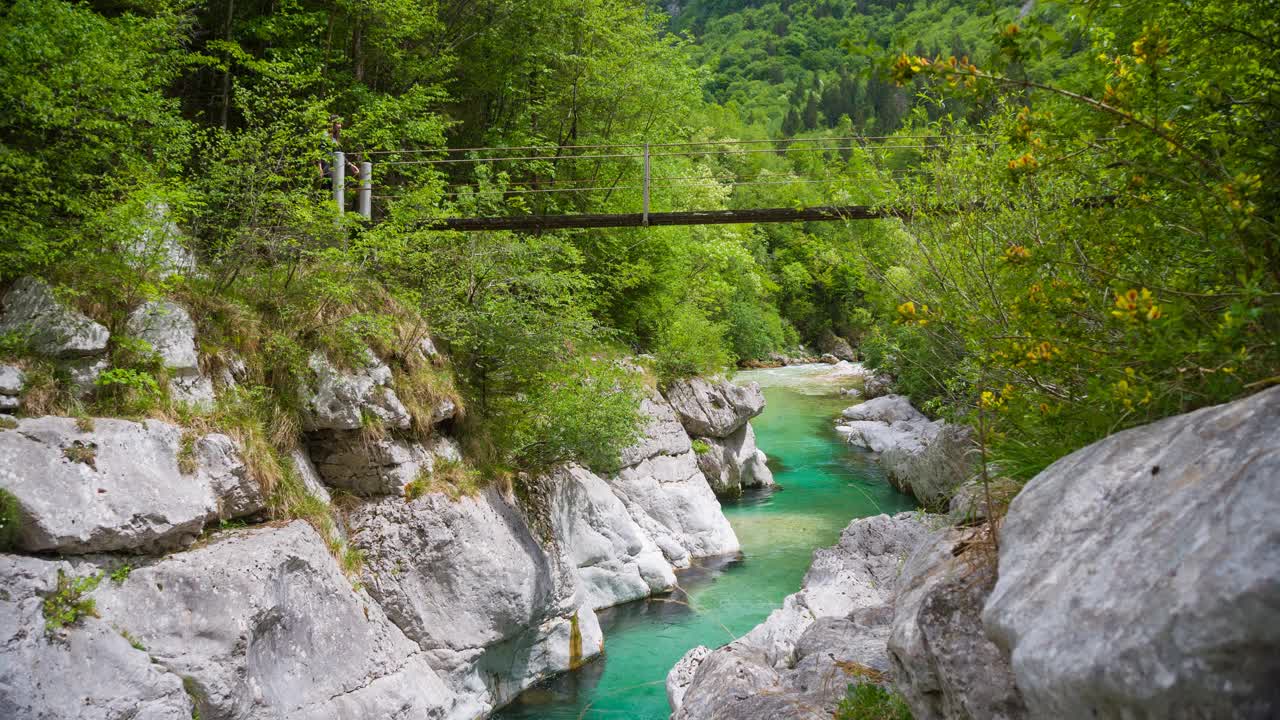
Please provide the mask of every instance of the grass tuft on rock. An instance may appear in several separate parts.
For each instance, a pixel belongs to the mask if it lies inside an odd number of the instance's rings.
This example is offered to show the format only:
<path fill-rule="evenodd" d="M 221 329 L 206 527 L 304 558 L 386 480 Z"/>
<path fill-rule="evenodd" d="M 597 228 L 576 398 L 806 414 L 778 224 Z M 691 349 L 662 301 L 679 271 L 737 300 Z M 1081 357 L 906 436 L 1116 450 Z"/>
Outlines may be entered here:
<path fill-rule="evenodd" d="M 911 712 L 902 697 L 895 692 L 873 683 L 849 684 L 845 696 L 840 702 L 834 715 L 834 720 L 912 720 Z"/>

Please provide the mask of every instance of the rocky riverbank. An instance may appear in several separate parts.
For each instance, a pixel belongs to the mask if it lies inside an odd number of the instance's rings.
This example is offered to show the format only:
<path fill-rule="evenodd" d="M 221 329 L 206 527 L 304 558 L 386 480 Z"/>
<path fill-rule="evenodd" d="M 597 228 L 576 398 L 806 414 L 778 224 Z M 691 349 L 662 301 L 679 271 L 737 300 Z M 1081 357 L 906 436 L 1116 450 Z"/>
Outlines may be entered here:
<path fill-rule="evenodd" d="M 571 465 L 524 484 L 520 493 L 498 486 L 453 496 L 422 480 L 456 467 L 461 456 L 453 432 L 456 405 L 447 395 L 422 408 L 400 397 L 397 371 L 369 350 L 355 368 L 339 367 L 318 350 L 309 357 L 310 381 L 298 389 L 303 442 L 292 455 L 284 482 L 297 482 L 317 521 L 265 522 L 273 491 L 253 471 L 252 449 L 236 438 L 174 421 L 20 416 L 33 397 L 22 366 L 0 366 L 2 407 L 20 415 L 0 417 L 0 490 L 18 528 L 3 527 L 14 549 L 0 558 L 0 717 L 149 718 L 482 718 L 538 680 L 576 667 L 602 651 L 603 640 L 594 610 L 674 589 L 677 571 L 698 558 L 736 553 L 740 546 L 715 497 L 772 481 L 748 421 L 765 406 L 760 388 L 699 379 L 679 382 L 643 401 L 644 436 L 605 473 Z M 38 279 L 17 283 L 3 299 L 0 327 L 31 331 L 41 357 L 99 376 L 109 370 L 107 330 L 58 300 Z M 195 329 L 183 307 L 170 302 L 141 305 L 130 320 L 165 362 L 172 391 L 195 408 L 206 407 L 238 384 L 234 360 L 215 373 L 197 361 Z M 426 363 L 438 355 L 425 336 L 416 349 Z"/>
<path fill-rule="evenodd" d="M 681 720 L 829 715 L 849 684 L 874 683 L 895 687 L 918 720 L 984 718 L 1269 718 L 1280 712 L 1280 633 L 1280 475 L 1280 387 L 1235 402 L 1189 413 L 1114 435 L 1063 458 L 1031 480 L 1007 509 L 996 543 L 987 526 L 952 527 L 946 518 L 908 514 L 854 520 L 834 548 L 818 552 L 801 591 L 750 634 L 720 649 L 695 648 L 671 670 L 667 683 L 674 718 Z M 929 421 L 911 415 L 880 422 L 910 425 L 913 433 Z"/>

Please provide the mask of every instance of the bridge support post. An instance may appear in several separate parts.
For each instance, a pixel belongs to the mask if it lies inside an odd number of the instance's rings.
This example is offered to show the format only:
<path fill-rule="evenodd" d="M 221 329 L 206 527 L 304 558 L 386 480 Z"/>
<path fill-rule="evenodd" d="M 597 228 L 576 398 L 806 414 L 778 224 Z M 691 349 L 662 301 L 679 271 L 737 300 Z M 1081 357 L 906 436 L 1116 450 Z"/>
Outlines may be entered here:
<path fill-rule="evenodd" d="M 344 189 L 345 179 L 345 170 L 346 164 L 344 151 L 334 151 L 333 156 L 333 162 L 331 170 L 333 197 L 336 204 L 339 216 L 344 213 L 345 203 Z"/>
<path fill-rule="evenodd" d="M 650 160 L 650 146 L 646 142 L 644 146 L 643 163 L 643 179 L 642 202 L 642 226 L 649 227 L 650 195 L 651 163 Z"/>
<path fill-rule="evenodd" d="M 360 163 L 359 167 L 360 171 L 360 185 L 358 193 L 358 200 L 357 205 L 359 214 L 367 221 L 371 221 L 371 202 L 372 180 L 372 163 L 366 161 Z"/>

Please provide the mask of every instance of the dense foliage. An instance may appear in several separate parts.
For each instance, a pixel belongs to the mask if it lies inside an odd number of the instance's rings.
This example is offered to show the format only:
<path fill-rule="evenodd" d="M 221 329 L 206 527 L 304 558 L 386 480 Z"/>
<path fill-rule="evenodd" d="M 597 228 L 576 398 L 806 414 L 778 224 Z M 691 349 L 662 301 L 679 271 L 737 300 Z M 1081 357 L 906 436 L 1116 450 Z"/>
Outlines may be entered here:
<path fill-rule="evenodd" d="M 148 297 L 175 295 L 193 307 L 211 363 L 232 351 L 261 359 L 242 407 L 287 406 L 312 346 L 352 363 L 368 345 L 412 377 L 407 397 L 457 396 L 486 462 L 507 470 L 573 459 L 602 463 L 634 434 L 640 379 L 620 359 L 646 353 L 663 381 L 845 336 L 930 409 L 978 424 L 1005 472 L 1024 477 L 1058 455 L 1117 428 L 1247 393 L 1275 380 L 1279 251 L 1276 234 L 1277 18 L 1265 2 L 1040 3 L 877 0 L 703 0 L 660 4 L 631 0 L 308 0 L 277 5 L 215 0 L 17 0 L 0 11 L 0 223 L 0 285 L 36 272 L 116 332 L 115 370 L 99 394 L 122 414 L 164 400 L 156 369 L 121 333 L 125 311 Z M 654 211 L 847 204 L 924 208 L 909 221 L 512 233 L 448 233 L 425 228 L 449 213 L 636 212 L 641 166 L 627 155 L 646 142 L 667 148 L 653 155 Z M 345 117 L 342 145 L 355 159 L 375 160 L 376 226 L 336 212 L 318 168 L 333 147 L 325 135 L 331 113 Z M 178 220 L 206 271 L 200 278 L 164 277 L 151 246 Z M 428 331 L 448 349 L 449 368 L 420 366 L 411 349 Z M 460 164 L 443 147 L 511 147 L 510 160 Z M 780 139 L 771 149 L 707 154 L 688 143 Z M 54 371 L 36 370 L 50 408 L 63 401 Z M 269 419 L 268 437 L 288 436 L 288 419 Z M 530 191 L 566 186 L 609 189 L 559 193 Z M 837 140 L 857 133 L 887 136 L 862 143 Z"/>

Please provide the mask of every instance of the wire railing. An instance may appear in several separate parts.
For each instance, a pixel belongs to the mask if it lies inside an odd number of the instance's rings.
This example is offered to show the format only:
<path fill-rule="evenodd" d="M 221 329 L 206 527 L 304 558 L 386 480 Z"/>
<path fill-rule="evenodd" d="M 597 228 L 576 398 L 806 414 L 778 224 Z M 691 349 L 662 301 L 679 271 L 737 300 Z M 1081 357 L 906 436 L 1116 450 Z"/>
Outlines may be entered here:
<path fill-rule="evenodd" d="M 466 198 L 517 197 L 575 198 L 577 207 L 590 202 L 596 193 L 610 199 L 617 193 L 639 193 L 642 224 L 647 225 L 654 193 L 716 187 L 731 192 L 741 187 L 830 186 L 833 190 L 858 184 L 860 191 L 875 180 L 895 180 L 923 173 L 921 167 L 886 167 L 891 156 L 910 163 L 915 153 L 926 154 L 958 149 L 998 145 L 998 137 L 990 134 L 922 135 L 863 136 L 849 135 L 808 138 L 580 144 L 559 146 L 532 145 L 500 147 L 416 148 L 362 151 L 358 203 L 360 214 L 372 220 L 372 200 L 395 201 L 409 196 L 414 183 L 424 183 L 423 175 L 408 171 L 410 166 L 424 169 L 439 192 L 430 193 L 446 204 L 455 204 Z M 842 172 L 822 178 L 802 175 L 803 170 L 788 166 L 784 172 L 752 158 L 771 155 L 792 159 L 818 154 L 864 164 L 861 179 Z M 335 199 L 342 207 L 342 172 L 334 174 Z M 690 166 L 680 160 L 695 162 L 705 173 L 689 174 Z M 378 195 L 371 192 L 375 173 L 382 178 Z M 666 174 L 653 174 L 654 161 L 669 168 Z M 345 157 L 336 152 L 334 168 L 344 168 Z"/>

